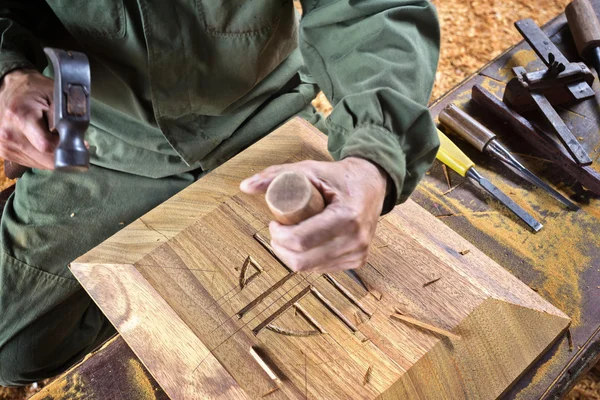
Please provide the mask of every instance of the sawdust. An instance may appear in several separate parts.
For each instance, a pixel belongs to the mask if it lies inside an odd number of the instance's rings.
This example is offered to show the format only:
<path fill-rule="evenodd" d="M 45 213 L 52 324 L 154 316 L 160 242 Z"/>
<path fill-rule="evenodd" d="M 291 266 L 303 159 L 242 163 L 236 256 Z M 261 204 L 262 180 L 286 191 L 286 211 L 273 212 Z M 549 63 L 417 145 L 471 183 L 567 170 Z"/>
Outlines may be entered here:
<path fill-rule="evenodd" d="M 44 386 L 48 384 L 50 380 L 46 380 L 35 385 L 31 385 L 23 387 L 8 388 L 0 386 L 0 400 L 24 400 L 29 398 L 33 395 L 41 390 Z"/>
<path fill-rule="evenodd" d="M 38 397 L 39 399 L 48 400 L 58 400 L 62 399 L 77 400 L 90 398 L 90 392 L 85 390 L 86 384 L 85 386 L 84 378 L 75 372 L 75 373 L 63 376 L 52 382 L 52 384 L 45 387 L 39 392 Z"/>
<path fill-rule="evenodd" d="M 565 400 L 600 400 L 600 366 L 597 365 L 584 377 L 578 385 L 574 387 L 572 391 L 565 397 Z"/>
<path fill-rule="evenodd" d="M 559 372 L 560 366 L 566 362 L 566 358 L 570 356 L 570 353 L 562 352 L 557 352 L 539 367 L 531 379 L 531 384 L 516 395 L 514 400 L 528 400 L 540 396 L 534 388 L 534 386 L 541 382 L 549 374 Z"/>
<path fill-rule="evenodd" d="M 432 0 L 438 10 L 442 33 L 441 55 L 432 98 L 437 98 L 488 63 L 511 46 L 521 41 L 521 37 L 512 24 L 518 20 L 531 17 L 539 25 L 545 23 L 563 11 L 570 0 L 514 0 L 510 1 L 500 0 Z"/>
<path fill-rule="evenodd" d="M 145 372 L 144 369 L 138 360 L 134 359 L 129 359 L 127 369 L 128 381 L 132 383 L 136 393 L 136 398 L 140 399 L 149 400 L 156 399 L 156 395 L 151 382 Z"/>
<path fill-rule="evenodd" d="M 477 168 L 494 184 L 511 197 L 521 206 L 539 220 L 543 220 L 542 210 L 550 216 L 544 223 L 544 228 L 535 235 L 515 219 L 503 205 L 486 196 L 487 207 L 476 212 L 451 194 L 443 197 L 440 190 L 431 183 L 423 182 L 422 188 L 441 199 L 441 203 L 447 208 L 444 213 L 452 214 L 451 218 L 465 218 L 475 227 L 514 252 L 508 255 L 502 250 L 490 248 L 493 257 L 510 270 L 519 270 L 511 265 L 517 259 L 523 259 L 539 273 L 533 275 L 538 277 L 533 286 L 541 295 L 572 318 L 573 326 L 577 327 L 581 321 L 581 295 L 579 287 L 582 272 L 588 268 L 592 259 L 590 255 L 592 248 L 600 246 L 600 237 L 594 234 L 593 227 L 598 220 L 589 212 L 600 205 L 600 201 L 596 200 L 589 205 L 584 205 L 582 210 L 576 213 L 567 210 L 540 189 L 533 189 L 522 186 L 522 182 L 512 182 L 498 177 L 481 167 Z M 469 238 L 478 248 L 485 248 L 484 237 Z M 588 239 L 584 242 L 576 239 L 583 237 Z"/>

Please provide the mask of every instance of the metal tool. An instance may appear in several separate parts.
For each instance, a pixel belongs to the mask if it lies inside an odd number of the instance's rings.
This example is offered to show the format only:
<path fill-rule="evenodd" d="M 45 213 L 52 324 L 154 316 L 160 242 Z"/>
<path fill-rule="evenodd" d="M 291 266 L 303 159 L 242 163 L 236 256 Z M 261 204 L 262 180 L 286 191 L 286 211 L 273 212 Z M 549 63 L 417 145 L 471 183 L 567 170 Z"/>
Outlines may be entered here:
<path fill-rule="evenodd" d="M 533 109 L 541 111 L 553 131 L 569 153 L 579 165 L 590 165 L 593 161 L 553 107 L 593 97 L 595 93 L 590 86 L 594 79 L 593 75 L 584 63 L 570 63 L 536 24 L 530 18 L 514 23 L 517 29 L 548 68 L 540 71 L 528 72 L 522 67 L 512 68 L 515 76 L 506 86 L 503 101 L 512 108 L 521 113 Z"/>
<path fill-rule="evenodd" d="M 321 194 L 303 174 L 292 172 L 284 172 L 276 177 L 268 187 L 265 199 L 269 208 L 277 221 L 285 225 L 296 224 L 317 214 L 323 210 L 325 206 L 324 200 Z M 366 291 L 369 291 L 368 287 L 355 270 L 343 270 L 347 275 Z"/>
<path fill-rule="evenodd" d="M 73 51 L 67 51 L 51 48 L 43 48 L 53 68 L 54 74 L 53 114 L 53 126 L 48 127 L 50 131 L 59 133 L 59 142 L 54 154 L 55 170 L 82 172 L 89 169 L 89 153 L 84 141 L 84 136 L 90 121 L 90 91 L 91 85 L 89 61 L 85 54 Z M 10 161 L 5 161 L 5 174 L 12 179 L 22 176 L 29 168 Z"/>
<path fill-rule="evenodd" d="M 567 7 L 565 12 L 571 32 L 577 48 L 578 52 L 583 59 L 589 61 L 600 77 L 600 22 L 594 8 L 589 0 L 573 0 Z"/>
<path fill-rule="evenodd" d="M 513 168 L 518 174 L 531 183 L 543 189 L 571 210 L 575 211 L 580 208 L 548 185 L 526 168 L 497 140 L 496 135 L 464 111 L 454 104 L 450 104 L 442 110 L 439 116 L 440 122 L 464 139 L 470 144 L 480 151 L 499 159 L 507 165 Z"/>
<path fill-rule="evenodd" d="M 600 173 L 589 166 L 579 166 L 567 152 L 565 148 L 558 143 L 557 140 L 544 132 L 535 128 L 529 121 L 513 110 L 486 89 L 479 85 L 475 85 L 472 90 L 472 100 L 488 111 L 508 124 L 514 132 L 536 149 L 542 156 L 546 158 L 559 168 L 581 183 L 584 187 L 596 194 L 600 196 Z"/>
<path fill-rule="evenodd" d="M 535 232 L 537 232 L 542 229 L 543 225 L 490 182 L 486 179 L 474 168 L 475 164 L 443 133 L 439 129 L 437 130 L 440 141 L 440 147 L 438 152 L 436 158 L 462 176 L 470 178 L 478 182 L 486 191 L 503 204 L 522 220 Z"/>

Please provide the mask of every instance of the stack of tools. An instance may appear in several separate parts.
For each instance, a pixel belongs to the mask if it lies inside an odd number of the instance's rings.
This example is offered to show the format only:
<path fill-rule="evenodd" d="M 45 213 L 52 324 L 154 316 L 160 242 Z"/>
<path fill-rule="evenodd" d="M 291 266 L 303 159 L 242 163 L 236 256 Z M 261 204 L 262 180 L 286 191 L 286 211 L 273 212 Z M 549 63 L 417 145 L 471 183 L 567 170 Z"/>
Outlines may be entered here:
<path fill-rule="evenodd" d="M 473 101 L 506 123 L 507 128 L 519 135 L 543 156 L 574 178 L 585 188 L 596 195 L 600 195 L 600 174 L 590 166 L 593 160 L 554 107 L 569 107 L 584 101 L 596 102 L 596 94 L 592 88 L 594 76 L 586 64 L 581 62 L 570 62 L 534 22 L 528 19 L 514 23 L 517 29 L 545 65 L 545 69 L 529 72 L 522 66 L 513 68 L 514 77 L 506 86 L 502 101 L 480 85 L 475 85 L 472 90 Z M 570 210 L 577 211 L 579 207 L 528 170 L 497 138 L 496 134 L 455 104 L 450 104 L 439 113 L 439 122 L 450 132 L 454 133 L 483 153 L 500 160 L 523 178 L 546 192 Z M 600 75 L 600 21 L 589 0 L 575 0 L 567 7 L 566 14 L 579 55 L 593 66 Z M 442 143 L 437 158 L 461 175 L 472 178 L 522 220 L 534 231 L 541 229 L 542 225 L 475 170 L 473 162 L 452 143 L 442 132 L 438 131 Z"/>

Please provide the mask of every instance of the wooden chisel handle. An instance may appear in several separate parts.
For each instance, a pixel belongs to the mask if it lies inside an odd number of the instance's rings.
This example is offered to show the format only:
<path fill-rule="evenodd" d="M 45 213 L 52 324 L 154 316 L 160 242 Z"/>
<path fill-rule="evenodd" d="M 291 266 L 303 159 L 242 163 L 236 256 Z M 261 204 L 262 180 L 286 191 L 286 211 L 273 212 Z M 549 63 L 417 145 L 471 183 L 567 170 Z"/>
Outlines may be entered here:
<path fill-rule="evenodd" d="M 453 132 L 457 134 L 480 151 L 483 152 L 488 143 L 494 139 L 496 135 L 476 120 L 454 104 L 450 104 L 444 108 L 439 115 L 440 122 L 449 128 Z"/>
<path fill-rule="evenodd" d="M 566 15 L 570 29 L 578 51 L 582 58 L 588 58 L 587 52 L 592 48 L 600 46 L 600 23 L 593 7 L 589 0 L 574 0 L 566 8 Z"/>
<path fill-rule="evenodd" d="M 276 177 L 269 186 L 266 193 L 266 202 L 277 221 L 285 225 L 294 225 L 319 213 L 324 209 L 325 205 L 324 200 L 321 194 L 305 175 L 295 172 L 284 172 Z"/>

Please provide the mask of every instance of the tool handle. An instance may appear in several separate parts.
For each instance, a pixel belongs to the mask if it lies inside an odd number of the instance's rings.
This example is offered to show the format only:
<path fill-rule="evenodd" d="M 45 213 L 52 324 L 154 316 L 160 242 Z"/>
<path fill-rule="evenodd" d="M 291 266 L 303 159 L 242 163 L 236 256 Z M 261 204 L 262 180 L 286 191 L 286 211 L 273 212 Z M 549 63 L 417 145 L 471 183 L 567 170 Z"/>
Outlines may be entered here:
<path fill-rule="evenodd" d="M 590 1 L 588 0 L 573 0 L 566 8 L 566 15 L 570 29 L 578 51 L 582 58 L 588 58 L 588 52 L 591 48 L 600 46 L 600 22 Z"/>
<path fill-rule="evenodd" d="M 466 176 L 468 170 L 475 165 L 472 160 L 467 157 L 465 153 L 460 150 L 447 136 L 438 129 L 437 131 L 440 142 L 440 147 L 436 156 L 437 159 L 449 167 L 463 177 Z"/>
<path fill-rule="evenodd" d="M 21 178 L 30 168 L 8 160 L 4 160 L 4 172 L 7 178 L 14 179 Z"/>
<path fill-rule="evenodd" d="M 268 206 L 277 221 L 284 225 L 293 225 L 303 221 L 321 212 L 325 206 L 324 200 L 321 194 L 305 175 L 295 172 L 284 172 L 276 177 L 268 187 L 265 198 Z"/>
<path fill-rule="evenodd" d="M 496 135 L 476 120 L 454 104 L 450 104 L 443 109 L 439 115 L 439 120 L 452 131 L 454 132 L 464 139 L 478 150 L 483 152 L 488 143 L 494 139 Z"/>
<path fill-rule="evenodd" d="M 519 114 L 510 108 L 493 94 L 479 85 L 475 85 L 472 90 L 472 100 L 498 118 L 508 124 L 512 132 L 516 133 L 533 147 L 544 157 L 554 162 L 557 167 L 562 169 L 588 189 L 596 194 L 600 195 L 600 174 L 594 169 L 590 167 L 581 167 L 572 159 L 563 146 L 558 146 L 556 142 L 547 135 L 542 132 L 535 129 L 531 123 Z"/>

